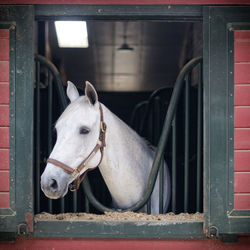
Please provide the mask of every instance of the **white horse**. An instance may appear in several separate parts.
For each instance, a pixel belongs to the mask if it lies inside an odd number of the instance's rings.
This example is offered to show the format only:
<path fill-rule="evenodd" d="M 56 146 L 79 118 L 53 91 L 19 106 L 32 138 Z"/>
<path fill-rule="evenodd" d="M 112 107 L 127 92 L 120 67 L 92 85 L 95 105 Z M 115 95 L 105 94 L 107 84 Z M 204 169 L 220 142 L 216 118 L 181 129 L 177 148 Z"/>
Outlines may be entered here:
<path fill-rule="evenodd" d="M 85 96 L 80 96 L 74 84 L 68 81 L 67 91 L 67 95 L 71 102 L 59 118 L 55 126 L 57 133 L 57 141 L 51 153 L 46 167 L 41 177 L 41 187 L 43 191 L 48 198 L 55 199 L 65 196 L 68 190 L 69 185 L 77 176 L 78 172 L 83 173 L 98 166 L 106 184 L 111 194 L 114 207 L 125 209 L 135 204 L 142 196 L 144 192 L 152 165 L 155 153 L 152 148 L 148 146 L 147 142 L 102 104 L 98 103 L 98 96 L 96 91 L 90 83 L 86 81 L 85 92 Z M 165 163 L 164 180 L 164 192 L 163 205 L 164 211 L 166 213 L 170 198 L 170 182 L 169 171 Z M 158 177 L 151 198 L 151 213 L 155 214 L 159 213 L 159 179 Z M 106 131 L 104 135 L 105 142 L 99 140 L 104 122 L 106 125 Z M 93 154 L 92 152 L 96 145 L 99 145 Z M 80 171 L 72 171 L 78 169 Z"/>

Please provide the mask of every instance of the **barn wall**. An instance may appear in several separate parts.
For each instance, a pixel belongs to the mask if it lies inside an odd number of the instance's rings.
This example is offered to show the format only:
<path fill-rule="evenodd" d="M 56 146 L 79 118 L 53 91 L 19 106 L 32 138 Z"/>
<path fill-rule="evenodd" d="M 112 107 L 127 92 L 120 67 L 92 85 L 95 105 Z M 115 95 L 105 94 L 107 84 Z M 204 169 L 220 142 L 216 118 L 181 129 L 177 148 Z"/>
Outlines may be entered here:
<path fill-rule="evenodd" d="M 235 61 L 234 65 L 235 69 L 235 74 L 234 78 L 235 84 L 235 122 L 234 120 L 235 128 L 235 138 L 234 142 L 235 154 L 235 166 L 234 207 L 236 209 L 250 209 L 250 164 L 250 30 L 239 30 L 234 33 L 235 39 L 234 45 L 235 55 L 234 53 Z"/>
<path fill-rule="evenodd" d="M 9 208 L 9 29 L 0 29 L 0 89 L 0 208 Z"/>
<path fill-rule="evenodd" d="M 94 4 L 133 4 L 155 4 L 187 4 L 192 5 L 197 4 L 202 5 L 213 4 L 211 5 L 226 4 L 230 5 L 233 4 L 242 5 L 246 4 L 250 4 L 250 0 L 195 0 L 191 0 L 193 1 L 187 0 L 1 0 L 1 4 Z"/>
<path fill-rule="evenodd" d="M 241 250 L 249 249 L 250 241 L 250 237 L 241 237 L 237 243 L 224 243 L 220 240 L 202 239 L 204 240 L 187 240 L 177 239 L 161 240 L 157 239 L 153 240 L 145 239 L 102 239 L 18 239 L 13 242 L 8 242 L 0 243 L 0 249 L 10 250 L 23 249 L 36 249 L 43 250 L 47 249 L 60 250 L 65 250 L 72 249 L 76 250 L 81 249 L 90 250 L 104 250 L 106 249 L 111 250 L 115 249 L 124 250 L 136 249 L 151 250 L 163 250 L 167 249 L 184 250 L 202 249 L 221 250 L 236 250 L 234 249 Z"/>

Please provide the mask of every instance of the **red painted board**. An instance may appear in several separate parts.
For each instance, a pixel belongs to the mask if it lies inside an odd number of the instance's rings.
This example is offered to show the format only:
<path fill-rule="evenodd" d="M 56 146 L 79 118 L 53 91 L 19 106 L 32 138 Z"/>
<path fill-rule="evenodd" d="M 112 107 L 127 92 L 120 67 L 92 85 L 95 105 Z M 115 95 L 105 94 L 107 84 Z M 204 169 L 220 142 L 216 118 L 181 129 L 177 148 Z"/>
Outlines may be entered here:
<path fill-rule="evenodd" d="M 0 191 L 0 208 L 8 208 L 10 207 L 9 202 L 9 193 L 5 192 L 6 193 L 1 193 Z"/>
<path fill-rule="evenodd" d="M 234 58 L 235 62 L 250 62 L 250 40 L 246 42 L 238 42 L 236 41 L 234 45 Z"/>
<path fill-rule="evenodd" d="M 234 132 L 234 148 L 237 150 L 243 149 L 242 150 L 246 149 L 250 149 L 250 129 L 247 129 L 235 128 Z"/>
<path fill-rule="evenodd" d="M 234 78 L 236 84 L 250 84 L 250 63 L 235 63 L 235 67 Z"/>
<path fill-rule="evenodd" d="M 246 210 L 250 209 L 250 194 L 234 194 L 234 209 L 239 210 Z"/>
<path fill-rule="evenodd" d="M 0 171 L 0 192 L 8 192 L 9 190 L 9 171 Z"/>
<path fill-rule="evenodd" d="M 0 170 L 9 170 L 9 149 L 0 149 Z"/>
<path fill-rule="evenodd" d="M 0 104 L 9 104 L 9 84 L 7 83 L 0 83 Z"/>
<path fill-rule="evenodd" d="M 234 105 L 237 106 L 250 106 L 250 84 L 238 85 L 236 83 L 234 93 Z"/>
<path fill-rule="evenodd" d="M 245 250 L 249 249 L 250 243 L 250 237 L 243 237 L 239 236 L 238 241 L 231 243 L 225 243 L 218 239 L 128 239 L 81 239 L 68 239 L 62 238 L 58 239 L 54 238 L 33 238 L 29 237 L 17 238 L 13 241 L 5 242 L 0 242 L 0 249 L 9 250 L 53 250 L 114 250 L 181 250 L 197 250 L 201 249 L 208 250 Z"/>
<path fill-rule="evenodd" d="M 0 39 L 9 39 L 9 30 L 7 29 L 0 29 Z"/>
<path fill-rule="evenodd" d="M 237 193 L 249 193 L 250 195 L 250 172 L 236 172 L 234 175 L 234 192 Z"/>
<path fill-rule="evenodd" d="M 187 4 L 191 5 L 198 4 L 205 5 L 209 4 L 218 5 L 228 4 L 229 5 L 233 4 L 238 5 L 250 5 L 250 1 L 248 0 L 194 0 L 190 1 L 186 0 L 1 0 L 1 4 L 105 4 L 137 4 L 174 4 Z"/>
<path fill-rule="evenodd" d="M 1 71 L 0 78 L 0 82 L 9 82 L 9 62 L 7 61 L 0 61 L 0 73 Z"/>
<path fill-rule="evenodd" d="M 234 32 L 234 36 L 236 41 L 243 40 L 250 40 L 250 30 L 235 30 Z"/>
<path fill-rule="evenodd" d="M 9 148 L 9 128 L 7 127 L 0 127 L 0 148 Z"/>
<path fill-rule="evenodd" d="M 250 106 L 245 106 L 243 107 L 235 107 L 234 112 L 234 127 L 237 128 L 250 128 Z"/>
<path fill-rule="evenodd" d="M 9 126 L 9 105 L 0 105 L 0 126 Z"/>
<path fill-rule="evenodd" d="M 8 61 L 9 59 L 9 40 L 7 39 L 0 39 L 0 61 Z"/>
<path fill-rule="evenodd" d="M 237 172 L 250 172 L 250 150 L 238 150 L 234 152 L 234 171 Z"/>

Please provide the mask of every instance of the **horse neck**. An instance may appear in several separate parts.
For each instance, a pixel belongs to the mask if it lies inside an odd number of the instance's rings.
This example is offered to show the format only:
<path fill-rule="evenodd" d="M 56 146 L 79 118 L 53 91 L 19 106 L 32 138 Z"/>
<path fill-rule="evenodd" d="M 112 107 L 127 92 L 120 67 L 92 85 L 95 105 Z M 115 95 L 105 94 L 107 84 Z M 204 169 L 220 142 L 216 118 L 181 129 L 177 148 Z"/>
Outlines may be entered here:
<path fill-rule="evenodd" d="M 135 153 L 132 149 L 133 148 L 137 150 L 136 154 L 140 152 L 146 154 L 147 154 L 148 148 L 144 140 L 133 130 L 119 118 L 108 109 L 104 106 L 103 110 L 104 114 L 104 120 L 107 125 L 106 140 L 106 147 L 104 153 L 104 161 L 108 160 L 110 168 L 110 161 L 117 162 L 121 167 L 123 160 L 124 156 L 126 156 L 128 162 L 128 158 L 132 158 Z M 121 153 L 122 156 L 117 155 Z"/>
<path fill-rule="evenodd" d="M 127 206 L 138 200 L 145 186 L 152 162 L 153 153 L 147 146 L 143 139 L 139 137 L 137 133 L 130 128 L 121 120 L 105 107 L 103 107 L 104 116 L 104 120 L 107 125 L 106 140 L 106 145 L 104 152 L 103 160 L 99 168 L 102 175 L 115 202 L 121 206 Z M 124 200 L 123 190 L 126 189 L 127 195 Z M 128 197 L 130 193 L 130 198 Z"/>

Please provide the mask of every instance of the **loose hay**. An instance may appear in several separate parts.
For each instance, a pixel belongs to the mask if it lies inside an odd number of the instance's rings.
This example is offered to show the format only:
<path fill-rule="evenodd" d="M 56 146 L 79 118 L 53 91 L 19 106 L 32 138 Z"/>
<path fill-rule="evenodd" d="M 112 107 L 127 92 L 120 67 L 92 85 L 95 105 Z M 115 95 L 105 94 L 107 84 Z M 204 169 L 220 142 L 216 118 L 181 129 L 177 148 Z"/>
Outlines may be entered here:
<path fill-rule="evenodd" d="M 97 221 L 171 221 L 175 222 L 182 221 L 186 221 L 190 222 L 195 221 L 203 221 L 203 214 L 201 213 L 197 213 L 193 214 L 183 213 L 176 215 L 173 213 L 162 214 L 156 215 L 149 215 L 142 213 L 126 212 L 122 213 L 114 212 L 105 212 L 105 214 L 101 215 L 85 213 L 68 213 L 58 214 L 56 215 L 43 212 L 44 213 L 38 214 L 35 216 L 35 220 L 54 220 L 77 221 L 88 221 L 92 220 Z"/>

